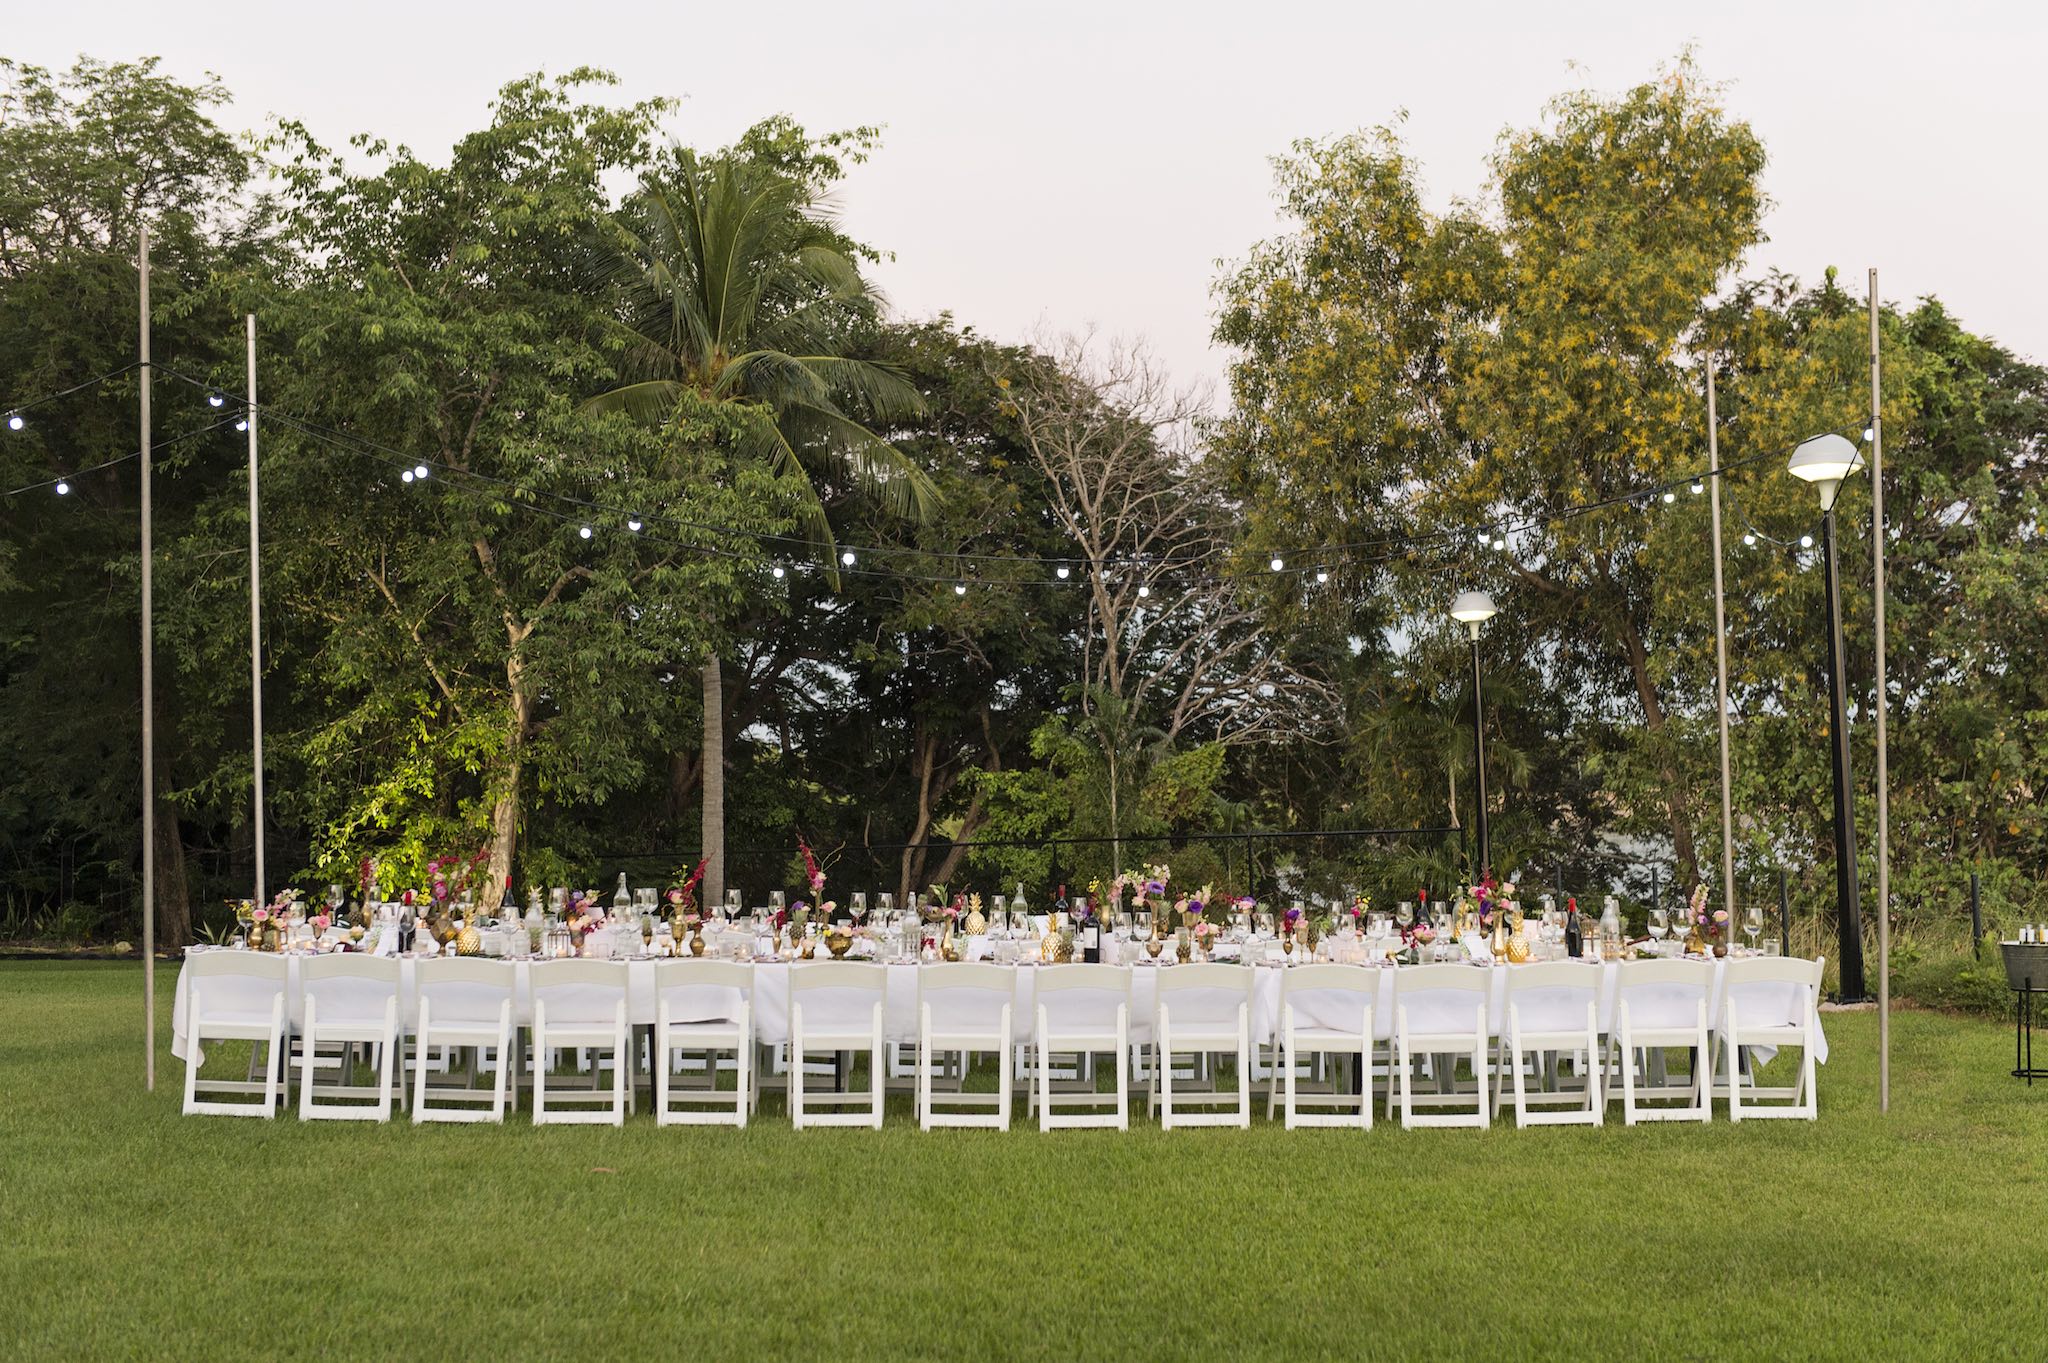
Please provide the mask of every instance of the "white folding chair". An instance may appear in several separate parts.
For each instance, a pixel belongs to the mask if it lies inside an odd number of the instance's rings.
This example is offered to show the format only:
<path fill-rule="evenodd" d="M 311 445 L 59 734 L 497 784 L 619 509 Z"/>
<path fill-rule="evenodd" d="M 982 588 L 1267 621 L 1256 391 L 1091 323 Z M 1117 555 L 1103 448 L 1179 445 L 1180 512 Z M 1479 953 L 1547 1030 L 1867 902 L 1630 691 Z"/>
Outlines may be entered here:
<path fill-rule="evenodd" d="M 216 950 L 190 954 L 182 965 L 187 979 L 187 1067 L 183 1113 L 273 1118 L 287 1082 L 285 1032 L 289 961 L 283 956 L 246 951 Z M 204 1060 L 204 1043 L 208 1040 L 248 1040 L 265 1049 L 263 1080 L 200 1080 L 199 1072 Z M 261 1094 L 261 1102 L 227 1102 L 202 1099 L 202 1093 Z"/>
<path fill-rule="evenodd" d="M 1129 967 L 1095 964 L 1070 964 L 1037 968 L 1033 973 L 1036 1001 L 1036 1032 L 1030 1105 L 1037 1111 L 1041 1132 L 1057 1128 L 1103 1128 L 1128 1129 L 1130 973 Z M 1086 1083 L 1087 1066 L 1081 1057 L 1102 1051 L 1115 1054 L 1115 1101 L 1089 1088 L 1056 1092 L 1052 1089 L 1053 1054 L 1075 1052 L 1077 1083 Z"/>
<path fill-rule="evenodd" d="M 358 953 L 336 953 L 302 958 L 300 974 L 304 1003 L 298 1112 L 302 1120 L 389 1120 L 394 1096 L 394 1073 L 399 1045 L 397 1014 L 401 967 L 395 959 Z M 329 1063 L 316 1054 L 320 1045 L 338 1043 L 345 1048 L 364 1043 L 376 1047 L 377 1080 L 374 1086 L 318 1084 L 315 1071 Z M 345 1058 L 337 1063 L 345 1067 L 353 1062 Z M 350 1100 L 371 1098 L 369 1105 Z"/>
<path fill-rule="evenodd" d="M 508 961 L 453 956 L 421 959 L 415 966 L 415 982 L 419 1000 L 415 1042 L 419 1058 L 414 1068 L 412 1122 L 502 1122 L 517 1098 L 516 1033 L 513 1016 L 518 972 Z M 497 1059 L 493 1085 L 488 1091 L 464 1085 L 430 1085 L 427 1052 L 434 1047 L 495 1048 Z"/>
<path fill-rule="evenodd" d="M 1489 1039 L 1487 1014 L 1493 970 L 1460 963 L 1432 963 L 1398 968 L 1395 972 L 1395 1035 L 1402 1127 L 1487 1127 L 1490 1122 L 1487 1061 Z M 1475 1081 L 1474 1112 L 1416 1112 L 1418 1105 L 1437 1107 L 1457 1104 L 1463 1096 L 1454 1092 L 1423 1095 L 1414 1093 L 1414 1060 L 1418 1054 L 1469 1055 Z"/>
<path fill-rule="evenodd" d="M 1621 962 L 1618 966 L 1614 1029 L 1610 1040 L 1619 1068 L 1619 1084 L 1609 1081 L 1607 1096 L 1611 1102 L 1618 1086 L 1626 1126 L 1645 1121 L 1710 1121 L 1711 1108 L 1706 1085 L 1709 1061 L 1708 1018 L 1715 966 L 1709 961 L 1659 959 Z M 1694 1055 L 1687 1083 L 1650 1086 L 1649 1050 L 1688 1047 Z M 1645 1106 L 1645 1100 L 1663 1101 L 1683 1098 L 1681 1105 Z"/>
<path fill-rule="evenodd" d="M 732 1124 L 744 1128 L 758 1103 L 758 1069 L 754 1062 L 753 990 L 755 969 L 749 963 L 694 958 L 657 961 L 654 967 L 657 1019 L 654 1036 L 655 1106 L 657 1124 Z M 702 1052 L 706 1058 L 707 1088 L 698 1089 L 675 1082 L 670 1058 L 677 1052 Z M 735 1088 L 730 1094 L 718 1089 L 718 1053 L 726 1049 L 735 1052 Z"/>
<path fill-rule="evenodd" d="M 883 1025 L 888 967 L 878 964 L 837 960 L 796 964 L 789 970 L 789 1110 L 793 1129 L 823 1125 L 867 1125 L 879 1130 L 883 1124 L 885 1087 Z M 806 1052 L 867 1050 L 870 1057 L 868 1092 L 806 1093 L 804 1067 Z M 869 1111 L 811 1111 L 815 1108 L 847 1108 L 859 1103 Z"/>
<path fill-rule="evenodd" d="M 607 1123 L 622 1127 L 628 1109 L 632 1060 L 627 1014 L 628 964 L 622 961 L 564 959 L 535 962 L 530 968 L 533 1009 L 532 1047 L 534 1072 L 532 1120 L 536 1125 L 558 1123 Z M 549 1087 L 549 1051 L 554 1048 L 588 1048 L 612 1051 L 612 1084 L 608 1094 L 604 1089 Z M 550 1111 L 550 1097 L 555 1103 L 598 1104 Z"/>
<path fill-rule="evenodd" d="M 1162 1129 L 1194 1125 L 1231 1125 L 1248 1128 L 1251 1110 L 1249 1017 L 1254 978 L 1253 967 L 1215 963 L 1191 963 L 1158 970 L 1151 1107 L 1157 1111 Z M 1235 1058 L 1235 1094 L 1216 1088 L 1175 1093 L 1172 1057 L 1181 1051 L 1212 1055 L 1228 1052 Z"/>
<path fill-rule="evenodd" d="M 1377 967 L 1318 962 L 1282 970 L 1280 1013 L 1281 1053 L 1269 1092 L 1268 1119 L 1273 1115 L 1277 1094 L 1284 1093 L 1283 1118 L 1287 1130 L 1300 1126 L 1372 1126 L 1373 1066 L 1376 1015 L 1383 971 Z M 1351 1095 L 1337 1091 L 1303 1093 L 1298 1089 L 1299 1062 L 1312 1055 L 1355 1057 L 1360 1093 Z"/>
<path fill-rule="evenodd" d="M 1558 961 L 1517 965 L 1506 971 L 1506 1032 L 1494 1079 L 1494 1108 L 1501 1110 L 1503 1084 L 1511 1077 L 1516 1126 L 1574 1124 L 1600 1125 L 1604 1115 L 1600 1077 L 1602 1050 L 1598 1014 L 1603 978 L 1601 965 L 1592 962 Z M 1527 1075 L 1531 1057 L 1542 1073 L 1544 1055 L 1561 1051 L 1583 1052 L 1587 1061 L 1584 1092 L 1528 1090 Z"/>
<path fill-rule="evenodd" d="M 1817 1117 L 1816 1061 L 1820 1026 L 1818 1011 L 1824 961 L 1782 957 L 1753 957 L 1725 960 L 1721 1005 L 1715 1041 L 1718 1056 L 1708 1072 L 1719 1074 L 1719 1056 L 1726 1056 L 1729 1082 L 1725 1090 L 1731 1122 L 1752 1118 L 1787 1118 L 1813 1120 Z M 1744 1046 L 1802 1047 L 1798 1081 L 1793 1086 L 1768 1088 L 1752 1085 L 1745 1098 L 1741 1077 L 1741 1057 Z"/>
<path fill-rule="evenodd" d="M 920 1029 L 916 1083 L 916 1109 L 921 1130 L 942 1126 L 1008 1128 L 1012 1116 L 1013 1010 L 1015 971 L 1009 966 L 965 962 L 924 964 L 918 971 Z M 992 1051 L 998 1056 L 998 1085 L 994 1095 L 964 1092 L 964 1086 L 974 1053 Z M 934 1093 L 934 1062 L 943 1052 L 959 1052 L 962 1090 Z"/>

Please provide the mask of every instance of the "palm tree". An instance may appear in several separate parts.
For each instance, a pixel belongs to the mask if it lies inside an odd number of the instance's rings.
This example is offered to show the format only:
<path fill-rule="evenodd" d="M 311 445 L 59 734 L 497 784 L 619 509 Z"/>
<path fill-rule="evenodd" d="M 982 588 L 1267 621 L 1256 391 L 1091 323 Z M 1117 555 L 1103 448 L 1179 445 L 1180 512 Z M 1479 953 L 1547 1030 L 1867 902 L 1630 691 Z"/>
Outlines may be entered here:
<path fill-rule="evenodd" d="M 813 471 L 835 471 L 900 515 L 926 518 L 937 496 L 928 476 L 870 427 L 919 410 L 918 392 L 894 370 L 849 354 L 881 303 L 850 257 L 845 240 L 819 210 L 810 186 L 768 165 L 731 153 L 704 159 L 680 150 L 671 171 L 647 178 L 620 211 L 626 241 L 606 263 L 608 275 L 622 290 L 629 340 L 623 385 L 590 401 L 587 410 L 624 412 L 651 425 L 668 422 L 683 401 L 724 405 L 740 428 L 736 457 L 763 461 L 795 491 L 798 519 L 816 545 L 829 551 L 834 543 Z M 702 848 L 708 862 L 702 884 L 708 903 L 724 896 L 724 712 L 721 662 L 715 653 L 703 664 Z M 836 582 L 835 558 L 827 551 L 822 559 Z"/>

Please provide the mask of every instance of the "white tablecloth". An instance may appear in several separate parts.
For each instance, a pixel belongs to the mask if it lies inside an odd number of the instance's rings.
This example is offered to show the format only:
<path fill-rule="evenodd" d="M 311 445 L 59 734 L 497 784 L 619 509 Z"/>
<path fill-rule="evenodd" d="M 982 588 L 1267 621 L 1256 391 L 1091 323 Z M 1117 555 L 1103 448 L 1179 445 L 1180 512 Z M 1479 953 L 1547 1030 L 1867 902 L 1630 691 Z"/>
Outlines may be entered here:
<path fill-rule="evenodd" d="M 763 963 L 755 966 L 754 1022 L 758 1040 L 769 1045 L 786 1041 L 789 1034 L 789 973 L 802 965 Z M 907 1042 L 917 1040 L 918 965 L 888 964 L 884 1016 L 885 1039 Z M 1255 965 L 1250 1025 L 1254 1045 L 1272 1044 L 1278 1026 L 1282 975 L 1287 966 Z M 1136 1043 L 1152 1040 L 1159 974 L 1179 967 L 1149 964 L 1124 967 L 1132 977 L 1131 1037 Z M 652 1025 L 657 1019 L 653 960 L 628 961 L 628 1018 L 633 1025 Z M 1039 965 L 1003 966 L 1014 974 L 1012 1023 L 1018 1042 L 1033 1040 L 1036 1026 L 1035 981 Z M 1504 1027 L 1507 980 L 1515 965 L 1470 966 L 1490 972 L 1488 1024 L 1494 1036 Z M 1381 1039 L 1391 1036 L 1394 1017 L 1393 974 L 1402 967 L 1353 966 L 1383 971 L 1374 1031 Z M 181 970 L 175 993 L 172 1054 L 186 1059 L 189 973 Z M 402 1028 L 415 1028 L 418 1017 L 415 960 L 401 957 L 400 1019 Z M 1612 1027 L 1620 963 L 1602 964 L 1597 1020 L 1603 1032 Z M 516 961 L 515 1022 L 530 1027 L 533 1013 L 529 962 Z M 293 1025 L 303 1025 L 304 1007 L 299 957 L 290 957 L 286 1007 Z M 1726 962 L 1716 962 L 1709 1020 L 1718 1017 Z M 1828 1045 L 1822 1031 L 1815 1057 L 1825 1063 Z M 1746 1003 L 1742 1015 L 1754 1016 Z"/>

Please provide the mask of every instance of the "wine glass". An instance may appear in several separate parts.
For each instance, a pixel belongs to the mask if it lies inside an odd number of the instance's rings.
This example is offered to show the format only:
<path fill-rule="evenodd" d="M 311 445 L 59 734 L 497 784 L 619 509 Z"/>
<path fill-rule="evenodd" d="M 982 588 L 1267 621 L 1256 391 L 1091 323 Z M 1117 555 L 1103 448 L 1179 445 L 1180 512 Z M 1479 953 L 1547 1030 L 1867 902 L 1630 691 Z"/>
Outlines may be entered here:
<path fill-rule="evenodd" d="M 1149 908 L 1142 907 L 1137 909 L 1134 916 L 1136 921 L 1138 935 L 1141 939 L 1149 940 L 1153 934 L 1153 914 Z"/>
<path fill-rule="evenodd" d="M 1757 940 L 1763 929 L 1763 914 L 1760 906 L 1752 904 L 1745 911 L 1743 926 L 1743 932 L 1749 940 L 1751 953 L 1755 953 Z"/>
<path fill-rule="evenodd" d="M 768 894 L 768 905 L 771 915 L 780 914 L 785 910 L 785 893 L 777 889 Z"/>
<path fill-rule="evenodd" d="M 1649 913 L 1647 929 L 1652 940 L 1662 943 L 1668 931 L 1667 920 L 1667 910 L 1661 907 L 1653 907 Z"/>
<path fill-rule="evenodd" d="M 868 912 L 867 896 L 865 892 L 855 892 L 851 897 L 850 913 L 857 927 L 862 924 Z"/>
<path fill-rule="evenodd" d="M 877 900 L 877 913 L 885 919 L 891 916 L 895 911 L 894 898 L 892 893 L 878 893 Z"/>

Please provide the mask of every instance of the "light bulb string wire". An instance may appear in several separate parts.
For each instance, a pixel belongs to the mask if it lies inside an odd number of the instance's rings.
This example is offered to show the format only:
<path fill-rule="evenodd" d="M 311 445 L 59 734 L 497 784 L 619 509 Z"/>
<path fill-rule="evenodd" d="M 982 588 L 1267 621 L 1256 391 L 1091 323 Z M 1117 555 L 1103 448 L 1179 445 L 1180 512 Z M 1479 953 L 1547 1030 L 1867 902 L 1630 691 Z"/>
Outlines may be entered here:
<path fill-rule="evenodd" d="M 1133 563 L 1169 569 L 1201 566 L 1238 551 L 1299 560 L 1296 566 L 1244 572 L 1244 576 L 1304 577 L 1329 566 L 1358 566 L 1387 560 L 1338 560 L 1333 557 L 1355 551 L 1395 546 L 1412 547 L 1436 541 L 1459 542 L 1483 530 L 1489 542 L 1630 503 L 1640 503 L 1683 486 L 1703 485 L 1706 478 L 1730 474 L 1785 454 L 1772 448 L 1722 465 L 1718 470 L 1702 469 L 1575 507 L 1510 517 L 1473 526 L 1367 540 L 1255 550 L 1220 548 L 1098 561 L 1082 556 L 1040 556 L 929 549 L 915 546 L 845 546 L 861 553 L 922 557 L 956 565 L 953 569 L 922 576 L 921 580 L 950 581 L 973 575 L 972 565 L 1021 564 L 1042 570 L 1081 567 L 1093 570 Z M 377 441 L 259 403 L 252 410 L 286 422 L 304 434 L 361 445 L 410 467 L 423 465 L 444 475 L 456 475 L 479 485 L 504 489 L 520 499 L 544 497 L 585 512 L 610 517 L 631 516 L 646 523 L 658 522 L 685 531 L 783 546 L 794 558 L 821 550 L 816 540 L 690 520 L 654 511 L 629 511 L 585 497 L 530 488 L 520 482 L 418 456 Z M 167 368 L 169 374 L 211 394 L 219 394 L 218 386 Z M 1861 428 L 1846 424 L 1829 433 L 1847 433 Z M 246 408 L 246 399 L 231 398 Z"/>
<path fill-rule="evenodd" d="M 7 498 L 73 481 L 92 473 L 102 471 L 140 458 L 141 451 L 137 449 L 69 472 L 0 492 L 0 498 Z M 152 442 L 152 452 L 168 449 L 184 442 L 224 429 L 240 418 L 230 415 L 211 423 L 179 434 L 169 435 Z"/>
<path fill-rule="evenodd" d="M 0 417 L 18 416 L 86 390 L 104 384 L 141 368 L 143 363 L 138 360 L 129 362 L 113 370 L 62 389 L 16 403 L 0 404 Z"/>

